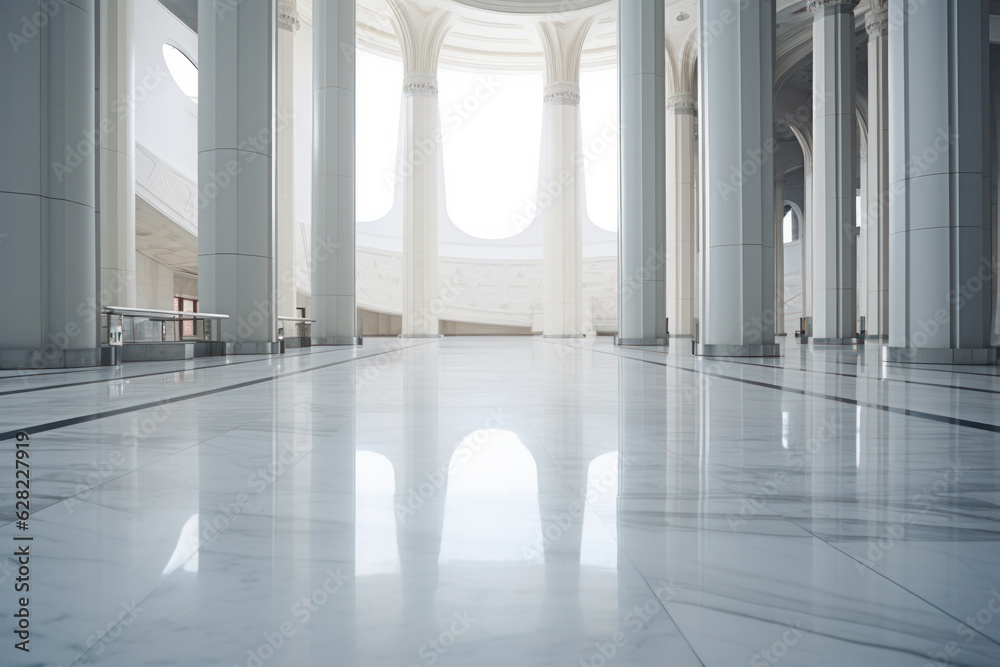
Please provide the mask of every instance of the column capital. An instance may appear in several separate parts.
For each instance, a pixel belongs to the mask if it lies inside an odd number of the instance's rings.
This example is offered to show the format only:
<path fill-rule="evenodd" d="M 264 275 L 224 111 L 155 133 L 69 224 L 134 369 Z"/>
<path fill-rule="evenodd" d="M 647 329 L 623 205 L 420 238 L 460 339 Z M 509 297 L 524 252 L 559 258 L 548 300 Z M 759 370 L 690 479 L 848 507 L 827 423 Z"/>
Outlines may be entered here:
<path fill-rule="evenodd" d="M 573 84 L 577 85 L 577 98 L 579 92 L 578 88 L 582 47 L 594 18 L 593 15 L 565 20 L 541 20 L 536 25 L 545 57 L 545 80 L 547 85 Z"/>
<path fill-rule="evenodd" d="M 403 58 L 404 73 L 408 79 L 413 75 L 415 83 L 420 78 L 426 83 L 428 77 L 433 78 L 433 94 L 437 95 L 437 86 L 436 75 L 441 48 L 453 22 L 453 13 L 442 9 L 425 7 L 410 0 L 387 0 L 392 12 L 391 20 L 401 47 Z M 410 92 L 405 82 L 403 91 Z"/>
<path fill-rule="evenodd" d="M 885 7 L 871 11 L 866 19 L 865 26 L 867 33 L 870 37 L 880 37 L 886 33 L 888 28 L 888 11 Z"/>
<path fill-rule="evenodd" d="M 809 11 L 819 16 L 825 14 L 843 12 L 848 13 L 853 12 L 855 8 L 858 4 L 859 0 L 809 0 L 807 7 Z"/>
<path fill-rule="evenodd" d="M 279 0 L 277 10 L 277 20 L 279 28 L 287 30 L 294 33 L 300 28 L 301 24 L 299 14 L 297 10 L 297 0 Z"/>
<path fill-rule="evenodd" d="M 547 84 L 544 88 L 543 101 L 547 104 L 579 105 L 580 101 L 580 87 L 578 83 L 571 81 L 557 81 Z"/>
<path fill-rule="evenodd" d="M 690 93 L 685 92 L 671 95 L 667 97 L 666 108 L 676 114 L 696 115 L 698 107 L 696 96 Z"/>
<path fill-rule="evenodd" d="M 437 97 L 438 93 L 438 80 L 436 74 L 413 72 L 408 74 L 404 77 L 403 86 L 403 90 L 404 94 L 411 95 Z"/>

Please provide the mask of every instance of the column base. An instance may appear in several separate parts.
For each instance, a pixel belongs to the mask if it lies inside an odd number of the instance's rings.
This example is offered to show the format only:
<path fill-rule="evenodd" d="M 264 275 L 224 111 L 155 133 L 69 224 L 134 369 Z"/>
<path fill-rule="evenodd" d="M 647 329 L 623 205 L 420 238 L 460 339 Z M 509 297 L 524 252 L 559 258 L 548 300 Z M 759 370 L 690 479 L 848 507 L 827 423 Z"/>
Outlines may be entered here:
<path fill-rule="evenodd" d="M 442 334 L 400 334 L 398 337 L 402 339 L 431 339 L 442 338 L 445 336 Z"/>
<path fill-rule="evenodd" d="M 616 338 L 616 345 L 623 346 L 669 346 L 669 338 Z"/>
<path fill-rule="evenodd" d="M 577 339 L 586 338 L 586 335 L 582 334 L 542 334 L 542 338 L 563 339 Z"/>
<path fill-rule="evenodd" d="M 362 339 L 359 337 L 312 337 L 311 342 L 313 346 L 339 346 L 362 345 Z"/>
<path fill-rule="evenodd" d="M 882 347 L 882 358 L 883 362 L 955 365 L 997 365 L 999 348 L 973 349 L 926 348 L 909 348 L 891 347 L 886 345 Z"/>
<path fill-rule="evenodd" d="M 781 357 L 780 345 L 776 344 L 727 345 L 721 344 L 709 344 L 694 342 L 694 351 L 695 356 L 718 357 Z"/>
<path fill-rule="evenodd" d="M 859 338 L 855 336 L 856 337 L 844 338 L 822 338 L 814 337 L 809 339 L 810 343 L 821 345 L 853 345 L 859 343 Z"/>
<path fill-rule="evenodd" d="M 75 368 L 97 366 L 101 366 L 101 348 L 85 348 L 81 349 L 52 350 L 45 352 L 37 350 L 0 350 L 0 370 L 21 370 Z"/>

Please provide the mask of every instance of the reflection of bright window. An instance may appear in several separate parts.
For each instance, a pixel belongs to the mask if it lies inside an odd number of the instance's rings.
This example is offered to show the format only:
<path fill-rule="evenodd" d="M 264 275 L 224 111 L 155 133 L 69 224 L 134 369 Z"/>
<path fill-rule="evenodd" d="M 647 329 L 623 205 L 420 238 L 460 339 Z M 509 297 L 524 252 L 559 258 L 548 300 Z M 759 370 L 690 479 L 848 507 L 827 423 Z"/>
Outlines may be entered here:
<path fill-rule="evenodd" d="M 586 198 L 588 214 L 595 225 L 609 231 L 617 231 L 619 182 L 618 175 L 618 114 L 617 69 L 613 67 L 599 70 L 581 72 L 581 102 L 582 144 L 586 186 Z"/>
<path fill-rule="evenodd" d="M 370 451 L 357 451 L 356 456 L 356 501 L 355 514 L 356 538 L 355 542 L 356 574 L 360 576 L 371 574 L 399 572 L 400 568 L 396 536 L 396 522 L 394 502 L 395 482 L 393 466 L 387 457 Z"/>
<path fill-rule="evenodd" d="M 610 569 L 618 569 L 618 555 L 617 544 L 598 514 L 602 514 L 605 521 L 615 516 L 618 492 L 618 452 L 609 452 L 594 459 L 589 466 L 586 499 L 590 509 L 584 514 L 581 544 L 581 564 Z"/>
<path fill-rule="evenodd" d="M 537 469 L 533 457 L 515 433 L 501 430 L 479 430 L 467 436 L 453 454 L 449 467 L 445 520 L 440 557 L 441 562 L 462 561 L 522 562 L 543 560 L 545 550 L 537 548 L 542 534 L 538 503 Z M 498 496 L 505 499 L 500 507 L 495 503 Z"/>
<path fill-rule="evenodd" d="M 440 105 L 444 137 L 443 156 L 446 190 L 447 210 L 454 224 L 469 235 L 485 239 L 509 238 L 523 230 L 535 217 L 542 115 L 543 82 L 541 73 L 522 74 L 488 73 L 484 74 L 443 69 L 439 71 Z"/>
<path fill-rule="evenodd" d="M 170 74 L 183 93 L 193 101 L 198 103 L 198 70 L 194 63 L 181 51 L 171 44 L 164 43 L 162 48 L 163 56 Z"/>
<path fill-rule="evenodd" d="M 402 63 L 397 60 L 359 50 L 357 54 L 356 109 L 356 213 L 358 222 L 377 221 L 392 209 L 395 182 L 401 92 L 403 78 Z"/>

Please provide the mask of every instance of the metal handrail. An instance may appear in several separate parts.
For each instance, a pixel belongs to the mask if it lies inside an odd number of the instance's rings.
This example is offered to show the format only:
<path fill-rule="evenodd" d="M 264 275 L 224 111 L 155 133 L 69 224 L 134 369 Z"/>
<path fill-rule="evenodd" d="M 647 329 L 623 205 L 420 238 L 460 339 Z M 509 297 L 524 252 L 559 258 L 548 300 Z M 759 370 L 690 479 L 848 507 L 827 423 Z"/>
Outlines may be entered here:
<path fill-rule="evenodd" d="M 280 321 L 287 321 L 305 323 L 313 323 L 317 321 L 314 319 L 305 318 L 289 317 L 283 316 L 279 316 L 276 318 Z"/>
<path fill-rule="evenodd" d="M 110 344 L 111 332 L 115 324 L 123 333 L 118 344 L 154 344 L 198 341 L 203 342 L 217 342 L 221 320 L 231 319 L 226 314 L 112 306 L 102 308 L 101 340 L 102 346 Z M 159 331 L 151 333 L 145 328 L 143 337 L 137 340 L 137 323 L 144 321 L 158 324 Z M 190 325 L 190 332 L 185 334 L 184 329 Z M 125 326 L 126 319 L 130 322 L 130 326 Z"/>
<path fill-rule="evenodd" d="M 136 317 L 144 317 L 148 319 L 161 318 L 168 318 L 172 320 L 177 317 L 192 319 L 229 319 L 229 315 L 216 313 L 192 312 L 150 309 L 130 308 L 124 307 L 110 306 L 102 308 L 102 312 L 106 314 L 115 314 Z"/>

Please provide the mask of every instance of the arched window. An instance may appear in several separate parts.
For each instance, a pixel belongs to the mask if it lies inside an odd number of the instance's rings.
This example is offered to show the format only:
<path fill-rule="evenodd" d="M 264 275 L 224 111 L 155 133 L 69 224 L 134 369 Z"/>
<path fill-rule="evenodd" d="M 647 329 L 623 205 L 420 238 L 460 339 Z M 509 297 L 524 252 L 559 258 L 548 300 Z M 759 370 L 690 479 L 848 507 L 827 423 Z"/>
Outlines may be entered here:
<path fill-rule="evenodd" d="M 590 220 L 597 226 L 605 230 L 617 232 L 619 185 L 618 171 L 619 151 L 618 73 L 614 66 L 597 70 L 582 71 L 581 76 L 581 117 L 582 157 L 584 166 L 587 210 Z"/>
<path fill-rule="evenodd" d="M 401 94 L 403 77 L 402 64 L 399 60 L 359 50 L 357 54 L 356 129 L 356 215 L 359 222 L 377 221 L 392 209 L 395 186 Z"/>
<path fill-rule="evenodd" d="M 469 235 L 483 239 L 503 239 L 519 234 L 535 218 L 542 119 L 543 82 L 541 73 L 480 73 L 441 68 L 439 72 L 440 103 L 443 137 L 444 182 L 448 215 L 456 226 Z"/>

